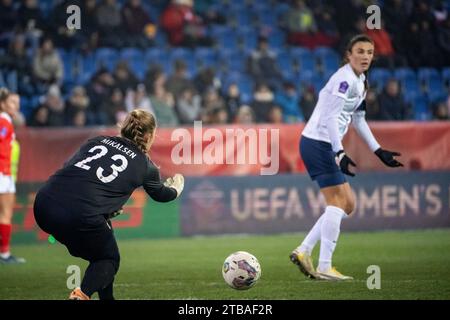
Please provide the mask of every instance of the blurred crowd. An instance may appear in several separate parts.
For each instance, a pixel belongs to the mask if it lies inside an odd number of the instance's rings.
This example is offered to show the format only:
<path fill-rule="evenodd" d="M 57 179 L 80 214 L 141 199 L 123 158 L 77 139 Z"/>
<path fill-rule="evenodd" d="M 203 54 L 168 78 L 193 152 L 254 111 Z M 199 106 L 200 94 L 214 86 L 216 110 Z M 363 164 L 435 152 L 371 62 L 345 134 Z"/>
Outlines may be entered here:
<path fill-rule="evenodd" d="M 440 70 L 450 66 L 450 30 L 449 3 L 445 1 L 401 0 L 367 1 L 362 0 L 318 1 L 269 1 L 243 0 L 239 5 L 230 0 L 125 0 L 72 0 L 68 1 L 0 0 L 0 85 L 11 86 L 20 93 L 27 105 L 23 110 L 26 125 L 39 127 L 48 126 L 66 126 L 113 125 L 121 121 L 126 113 L 137 107 L 147 109 L 155 114 L 160 126 L 192 125 L 193 120 L 201 120 L 208 124 L 292 123 L 307 121 L 315 105 L 320 88 L 326 81 L 316 85 L 312 82 L 298 82 L 305 68 L 301 62 L 297 74 L 291 73 L 290 65 L 282 66 L 284 49 L 299 47 L 308 50 L 327 47 L 340 54 L 349 37 L 358 33 L 367 33 L 375 42 L 377 57 L 373 67 L 390 70 L 427 67 Z M 74 81 L 67 74 L 64 53 L 70 52 L 83 57 L 94 56 L 99 48 L 118 50 L 133 48 L 143 51 L 154 47 L 169 50 L 180 47 L 192 50 L 199 48 L 210 48 L 216 52 L 226 52 L 228 43 L 211 30 L 224 30 L 219 35 L 226 35 L 229 29 L 237 32 L 256 9 L 262 13 L 248 22 L 257 26 L 251 34 L 254 45 L 240 47 L 238 52 L 245 63 L 239 66 L 241 75 L 233 78 L 231 70 L 222 68 L 220 61 L 191 70 L 188 62 L 181 59 L 172 59 L 168 68 L 157 61 L 151 61 L 143 67 L 131 68 L 132 61 L 119 59 L 112 67 L 94 65 L 85 79 Z M 416 120 L 413 102 L 405 96 L 402 80 L 391 76 L 382 85 L 369 89 L 366 100 L 369 120 Z M 428 103 L 431 119 L 448 120 L 450 112 L 450 98 L 447 90 L 446 95 Z M 382 6 L 382 30 L 370 30 L 366 28 L 367 6 L 376 2 Z M 66 28 L 67 6 L 77 4 L 82 11 L 82 27 L 79 31 Z M 449 79 L 443 77 L 444 91 L 450 87 Z M 280 44 L 274 30 L 280 31 L 283 40 Z M 339 67 L 332 64 L 331 71 Z M 325 65 L 320 71 L 326 74 Z"/>

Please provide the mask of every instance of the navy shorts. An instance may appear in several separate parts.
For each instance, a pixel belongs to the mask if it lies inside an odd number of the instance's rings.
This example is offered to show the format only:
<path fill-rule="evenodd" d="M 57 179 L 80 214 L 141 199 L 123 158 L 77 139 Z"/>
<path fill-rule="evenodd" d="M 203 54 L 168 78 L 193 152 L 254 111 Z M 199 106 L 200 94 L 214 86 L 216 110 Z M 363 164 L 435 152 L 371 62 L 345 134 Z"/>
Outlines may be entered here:
<path fill-rule="evenodd" d="M 100 260 L 113 260 L 118 268 L 120 260 L 120 255 L 110 222 L 101 215 L 83 217 L 81 215 L 71 211 L 71 206 L 62 206 L 47 195 L 38 191 L 34 204 L 34 211 L 35 219 L 39 227 L 44 231 L 54 236 L 56 240 L 65 245 L 72 256 L 78 257 L 92 262 Z"/>
<path fill-rule="evenodd" d="M 300 153 L 309 175 L 310 175 L 311 179 L 316 181 L 320 188 L 339 185 L 346 182 L 346 178 L 337 165 L 335 161 L 335 154 L 332 150 L 331 144 L 326 142 L 312 139 L 302 136 L 300 142 Z"/>

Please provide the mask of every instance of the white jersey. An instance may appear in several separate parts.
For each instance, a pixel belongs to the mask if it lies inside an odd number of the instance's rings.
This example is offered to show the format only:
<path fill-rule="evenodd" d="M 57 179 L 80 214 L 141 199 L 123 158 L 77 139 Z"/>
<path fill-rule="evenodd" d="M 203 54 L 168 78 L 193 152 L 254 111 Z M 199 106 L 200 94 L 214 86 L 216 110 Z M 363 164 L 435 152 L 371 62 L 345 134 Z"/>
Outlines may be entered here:
<path fill-rule="evenodd" d="M 307 137 L 313 139 L 332 143 L 333 138 L 330 138 L 330 131 L 328 127 L 329 120 L 337 121 L 337 126 L 339 137 L 335 137 L 341 141 L 346 133 L 352 120 L 352 116 L 361 104 L 365 98 L 365 88 L 364 84 L 365 78 L 364 74 L 357 76 L 349 64 L 346 64 L 335 72 L 324 87 L 319 94 L 319 98 L 312 115 L 305 127 L 302 134 Z M 337 107 L 333 101 L 336 101 L 336 97 L 345 100 Z"/>

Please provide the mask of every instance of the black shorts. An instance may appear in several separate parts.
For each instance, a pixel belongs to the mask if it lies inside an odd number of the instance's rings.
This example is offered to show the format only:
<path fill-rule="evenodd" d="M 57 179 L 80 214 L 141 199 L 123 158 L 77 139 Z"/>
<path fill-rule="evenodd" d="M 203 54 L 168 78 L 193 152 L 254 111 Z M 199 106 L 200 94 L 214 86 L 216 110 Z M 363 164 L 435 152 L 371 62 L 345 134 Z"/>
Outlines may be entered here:
<path fill-rule="evenodd" d="M 102 215 L 90 216 L 84 216 L 78 212 L 73 212 L 73 207 L 68 204 L 64 206 L 44 193 L 38 192 L 35 199 L 34 206 L 34 213 L 35 219 L 39 227 L 44 231 L 50 234 L 61 243 L 65 245 L 72 256 L 79 257 L 89 261 L 108 260 L 121 261 L 117 244 L 110 222 Z"/>

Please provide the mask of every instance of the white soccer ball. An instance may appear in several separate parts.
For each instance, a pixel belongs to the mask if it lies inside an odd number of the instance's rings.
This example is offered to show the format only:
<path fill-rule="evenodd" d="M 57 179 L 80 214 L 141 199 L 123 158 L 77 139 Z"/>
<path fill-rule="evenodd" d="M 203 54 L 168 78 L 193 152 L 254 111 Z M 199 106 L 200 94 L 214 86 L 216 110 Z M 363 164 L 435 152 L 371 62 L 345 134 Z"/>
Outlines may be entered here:
<path fill-rule="evenodd" d="M 259 279 L 261 275 L 261 267 L 256 257 L 249 253 L 244 251 L 239 251 L 231 254 L 225 259 L 222 270 L 222 274 L 225 281 L 229 286 L 235 289 L 240 290 L 245 290 L 250 288 L 254 286 Z"/>

